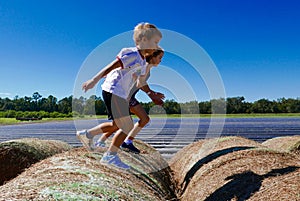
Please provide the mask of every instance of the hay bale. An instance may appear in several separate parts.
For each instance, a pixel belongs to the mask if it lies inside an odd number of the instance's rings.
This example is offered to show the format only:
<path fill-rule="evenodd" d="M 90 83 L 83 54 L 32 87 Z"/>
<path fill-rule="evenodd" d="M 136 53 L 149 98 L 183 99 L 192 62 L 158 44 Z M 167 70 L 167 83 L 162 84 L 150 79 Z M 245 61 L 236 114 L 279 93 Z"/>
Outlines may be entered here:
<path fill-rule="evenodd" d="M 188 174 L 190 174 L 193 172 L 192 168 L 197 169 L 197 161 L 200 166 L 202 162 L 203 163 L 207 163 L 212 160 L 213 160 L 221 155 L 224 155 L 234 151 L 254 148 L 255 147 L 261 147 L 261 144 L 251 140 L 245 138 L 233 136 L 234 137 L 223 137 L 214 139 L 210 139 L 202 140 L 195 142 L 185 147 L 181 150 L 175 154 L 175 156 L 168 162 L 173 172 L 174 176 L 173 176 L 175 181 L 178 192 L 179 197 L 182 194 L 188 184 L 183 184 Z"/>
<path fill-rule="evenodd" d="M 100 149 L 93 153 L 87 151 L 83 148 L 76 148 L 64 153 L 53 156 L 37 163 L 32 166 L 16 178 L 4 185 L 0 187 L 0 200 L 4 199 L 37 200 L 169 200 L 174 198 L 174 195 L 170 178 L 170 170 L 166 161 L 160 155 L 157 151 L 150 146 L 140 141 L 136 141 L 135 145 L 144 152 L 139 155 L 120 151 L 120 158 L 133 167 L 128 171 L 124 171 L 107 166 L 101 165 L 100 160 L 105 150 Z"/>
<path fill-rule="evenodd" d="M 294 154 L 276 152 L 265 148 L 257 143 L 241 138 L 227 138 L 224 142 L 223 138 L 211 140 L 214 141 L 220 141 L 213 146 L 213 148 L 204 156 L 196 158 L 189 163 L 180 165 L 182 166 L 186 165 L 188 170 L 181 171 L 182 175 L 174 175 L 179 189 L 179 195 L 182 200 L 204 200 L 208 201 L 223 200 L 299 200 L 300 178 L 300 169 L 299 157 Z M 174 160 L 170 168 L 176 167 L 181 167 Z M 192 155 L 187 148 L 182 156 Z M 202 141 L 199 150 L 205 145 Z M 212 143 L 210 139 L 206 143 Z M 193 153 L 196 149 L 194 146 Z"/>
<path fill-rule="evenodd" d="M 24 138 L 26 139 L 21 139 L 9 141 L 4 142 L 0 143 L 0 185 L 9 180 L 15 177 L 19 174 L 25 169 L 35 163 L 39 161 L 55 154 L 63 152 L 71 149 L 72 147 L 66 143 L 60 141 L 50 140 L 42 140 L 34 138 Z"/>
<path fill-rule="evenodd" d="M 278 151 L 289 152 L 300 153 L 300 136 L 298 135 L 294 136 L 290 136 L 278 137 L 270 139 L 262 143 L 265 146 L 271 149 L 277 150 Z"/>

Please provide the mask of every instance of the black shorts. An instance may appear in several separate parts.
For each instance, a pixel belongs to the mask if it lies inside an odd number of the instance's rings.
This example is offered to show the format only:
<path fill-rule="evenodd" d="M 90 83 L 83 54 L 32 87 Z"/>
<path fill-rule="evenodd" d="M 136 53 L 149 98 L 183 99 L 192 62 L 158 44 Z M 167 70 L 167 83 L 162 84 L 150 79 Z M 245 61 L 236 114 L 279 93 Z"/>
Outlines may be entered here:
<path fill-rule="evenodd" d="M 109 92 L 102 90 L 102 94 L 104 102 L 106 106 L 108 117 L 109 120 L 112 120 L 117 119 L 123 117 L 130 116 L 129 109 L 129 101 L 113 94 Z"/>
<path fill-rule="evenodd" d="M 133 96 L 132 96 L 129 102 L 129 106 L 131 107 L 135 107 L 135 106 L 140 104 L 138 100 Z"/>

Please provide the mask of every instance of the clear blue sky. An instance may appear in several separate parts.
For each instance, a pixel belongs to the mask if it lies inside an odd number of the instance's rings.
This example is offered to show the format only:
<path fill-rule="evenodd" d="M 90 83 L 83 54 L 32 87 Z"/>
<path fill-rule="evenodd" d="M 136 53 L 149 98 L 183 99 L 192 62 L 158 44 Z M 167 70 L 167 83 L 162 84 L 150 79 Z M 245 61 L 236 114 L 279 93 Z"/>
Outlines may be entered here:
<path fill-rule="evenodd" d="M 131 30 L 138 22 L 150 22 L 155 24 L 160 28 L 174 31 L 184 35 L 197 42 L 208 54 L 215 64 L 224 83 L 227 97 L 244 96 L 248 102 L 264 98 L 271 100 L 284 97 L 289 98 L 300 97 L 299 91 L 300 85 L 300 0 L 232 0 L 158 1 L 130 1 L 69 0 L 0 0 L 0 97 L 6 97 L 13 98 L 17 95 L 21 97 L 30 96 L 37 91 L 44 97 L 52 95 L 59 99 L 72 95 L 75 80 L 79 70 L 86 57 L 101 43 L 118 34 Z M 173 57 L 167 55 L 161 65 L 167 65 L 176 70 L 180 68 L 178 62 L 170 61 Z M 205 91 L 196 95 L 199 101 L 206 100 L 210 98 Z M 154 71 L 159 72 L 159 68 Z"/>

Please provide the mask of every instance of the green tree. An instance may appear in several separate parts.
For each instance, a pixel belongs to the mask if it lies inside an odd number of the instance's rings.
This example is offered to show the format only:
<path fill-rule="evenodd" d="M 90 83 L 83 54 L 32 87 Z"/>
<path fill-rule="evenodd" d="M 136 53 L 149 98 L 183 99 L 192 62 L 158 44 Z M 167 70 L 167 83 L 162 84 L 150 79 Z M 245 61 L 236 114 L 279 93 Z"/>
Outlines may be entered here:
<path fill-rule="evenodd" d="M 72 112 L 72 96 L 68 96 L 70 97 L 66 97 L 59 101 L 58 102 L 58 112 L 66 114 L 68 114 Z"/>
<path fill-rule="evenodd" d="M 299 98 L 295 99 L 290 99 L 292 98 L 287 99 L 283 98 L 278 100 L 279 104 L 278 104 L 280 108 L 281 111 L 287 113 L 299 113 L 300 111 L 300 100 Z"/>
<path fill-rule="evenodd" d="M 85 100 L 84 104 L 84 108 L 83 113 L 86 115 L 94 115 L 96 114 L 95 107 L 95 102 L 96 96 L 94 95 L 89 98 L 90 99 Z"/>
<path fill-rule="evenodd" d="M 247 109 L 248 109 L 247 106 L 248 106 L 247 103 L 243 102 L 245 101 L 245 99 L 242 95 L 242 97 L 238 97 L 228 98 L 226 100 L 226 106 L 227 114 L 231 114 L 246 113 Z"/>
<path fill-rule="evenodd" d="M 81 115 L 85 114 L 84 113 L 84 105 L 86 100 L 85 98 L 81 96 L 80 98 L 73 98 L 72 103 L 72 111 Z"/>
<path fill-rule="evenodd" d="M 211 102 L 209 101 L 204 101 L 206 102 L 201 102 L 197 105 L 199 105 L 200 114 L 211 114 Z"/>
<path fill-rule="evenodd" d="M 57 98 L 52 95 L 49 95 L 47 99 L 48 100 L 45 100 L 43 108 L 43 110 L 51 113 L 52 112 L 57 111 L 58 108 L 57 103 Z"/>
<path fill-rule="evenodd" d="M 272 113 L 274 111 L 273 108 L 274 105 L 272 101 L 270 101 L 267 99 L 261 99 L 259 100 L 254 102 L 252 106 L 252 112 L 255 113 Z"/>
<path fill-rule="evenodd" d="M 34 92 L 36 93 L 33 93 L 32 97 L 34 101 L 34 111 L 39 111 L 38 104 L 38 100 L 43 97 L 42 96 L 42 94 L 41 96 L 38 92 Z"/>
<path fill-rule="evenodd" d="M 103 115 L 107 114 L 106 107 L 104 102 L 100 97 L 96 97 L 95 100 L 95 105 L 96 115 Z"/>
<path fill-rule="evenodd" d="M 4 100 L 4 104 L 3 109 L 4 111 L 11 110 L 15 110 L 15 106 L 14 102 L 9 99 L 10 98 L 5 98 Z"/>
<path fill-rule="evenodd" d="M 212 114 L 226 114 L 226 102 L 224 98 L 219 98 L 221 99 L 212 99 L 211 102 L 211 110 Z"/>
<path fill-rule="evenodd" d="M 199 105 L 197 101 L 192 101 L 188 102 L 180 104 L 181 112 L 183 114 L 199 114 L 200 110 L 199 112 Z"/>
<path fill-rule="evenodd" d="M 166 100 L 164 104 L 164 108 L 165 108 L 167 114 L 180 114 L 181 112 L 180 104 L 178 103 L 174 100 Z"/>

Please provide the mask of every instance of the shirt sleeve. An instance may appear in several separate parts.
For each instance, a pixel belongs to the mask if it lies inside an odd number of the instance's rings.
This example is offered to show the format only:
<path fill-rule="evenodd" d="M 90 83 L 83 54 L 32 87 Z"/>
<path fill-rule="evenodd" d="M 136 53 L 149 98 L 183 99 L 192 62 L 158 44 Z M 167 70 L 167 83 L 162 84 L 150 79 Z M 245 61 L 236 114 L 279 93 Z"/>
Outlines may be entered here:
<path fill-rule="evenodd" d="M 122 51 L 117 55 L 117 59 L 119 59 L 119 60 L 122 64 L 122 68 L 128 68 L 136 63 L 137 56 L 135 52 L 126 52 Z"/>
<path fill-rule="evenodd" d="M 143 75 L 143 76 L 147 74 L 147 65 L 144 65 L 141 70 L 141 75 Z"/>

